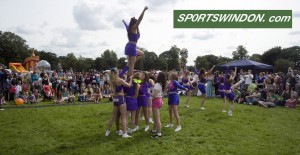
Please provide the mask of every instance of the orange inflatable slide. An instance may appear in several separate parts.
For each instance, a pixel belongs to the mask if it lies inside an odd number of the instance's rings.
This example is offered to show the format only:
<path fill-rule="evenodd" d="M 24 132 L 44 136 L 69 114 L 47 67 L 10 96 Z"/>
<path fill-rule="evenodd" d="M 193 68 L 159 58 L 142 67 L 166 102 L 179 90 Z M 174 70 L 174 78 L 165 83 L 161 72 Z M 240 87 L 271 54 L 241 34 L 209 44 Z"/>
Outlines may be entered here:
<path fill-rule="evenodd" d="M 24 68 L 21 63 L 9 63 L 9 68 L 13 71 L 19 73 L 26 73 L 27 72 Z"/>

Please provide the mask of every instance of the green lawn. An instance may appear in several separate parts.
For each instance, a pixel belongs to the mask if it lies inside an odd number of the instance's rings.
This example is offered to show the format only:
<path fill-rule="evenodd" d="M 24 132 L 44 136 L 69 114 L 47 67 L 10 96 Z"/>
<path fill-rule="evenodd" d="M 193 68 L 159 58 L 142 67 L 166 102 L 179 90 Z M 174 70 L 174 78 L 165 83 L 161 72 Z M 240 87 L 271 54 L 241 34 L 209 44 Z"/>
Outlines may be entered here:
<path fill-rule="evenodd" d="M 82 104 L 74 106 L 53 106 L 37 108 L 8 108 L 0 112 L 0 154 L 6 155 L 31 154 L 84 154 L 82 155 L 94 154 L 98 155 L 105 154 L 252 154 L 289 154 L 300 154 L 300 112 L 299 107 L 295 109 L 290 109 L 279 107 L 267 109 L 259 106 L 251 106 L 236 104 L 232 117 L 228 117 L 226 113 L 221 112 L 221 99 L 210 99 L 206 101 L 205 110 L 199 110 L 199 97 L 191 97 L 190 108 L 183 108 L 183 102 L 186 97 L 181 97 L 179 112 L 181 118 L 182 130 L 178 132 L 174 132 L 175 126 L 171 129 L 163 128 L 161 139 L 152 139 L 149 134 L 142 130 L 135 132 L 132 138 L 124 139 L 115 134 L 115 126 L 113 126 L 111 134 L 108 138 L 104 136 L 108 120 L 111 115 L 112 109 L 112 104 L 108 102 L 99 104 Z M 167 104 L 164 104 L 161 110 L 161 119 L 164 127 L 168 122 Z M 144 122 L 139 124 L 143 128 Z M 167 99 L 163 102 L 167 103 Z"/>

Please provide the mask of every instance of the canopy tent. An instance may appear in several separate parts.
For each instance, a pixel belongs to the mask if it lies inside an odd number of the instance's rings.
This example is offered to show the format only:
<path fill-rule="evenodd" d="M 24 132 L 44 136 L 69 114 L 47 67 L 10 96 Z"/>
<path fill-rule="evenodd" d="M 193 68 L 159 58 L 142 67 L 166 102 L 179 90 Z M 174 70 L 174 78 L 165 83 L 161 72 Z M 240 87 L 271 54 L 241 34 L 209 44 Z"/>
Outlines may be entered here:
<path fill-rule="evenodd" d="M 269 65 L 261 63 L 246 59 L 242 59 L 240 60 L 234 61 L 224 64 L 217 66 L 216 68 L 220 70 L 226 70 L 227 66 L 228 65 L 229 65 L 229 69 L 234 69 L 234 67 L 237 67 L 239 69 L 249 69 L 253 71 L 258 70 L 268 70 L 273 71 L 273 66 L 271 65 Z"/>

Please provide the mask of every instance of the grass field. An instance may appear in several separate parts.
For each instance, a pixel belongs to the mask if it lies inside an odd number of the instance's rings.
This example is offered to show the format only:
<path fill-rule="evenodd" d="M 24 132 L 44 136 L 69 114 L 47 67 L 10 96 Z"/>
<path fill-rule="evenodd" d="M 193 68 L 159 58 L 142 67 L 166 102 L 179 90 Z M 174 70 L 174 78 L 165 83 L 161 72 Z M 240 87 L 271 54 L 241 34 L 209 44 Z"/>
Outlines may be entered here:
<path fill-rule="evenodd" d="M 192 96 L 189 108 L 183 108 L 183 102 L 186 97 L 181 97 L 179 109 L 181 120 L 182 130 L 178 132 L 174 132 L 175 126 L 171 129 L 167 128 L 163 128 L 163 137 L 159 139 L 152 139 L 149 134 L 141 129 L 133 134 L 131 139 L 124 139 L 115 134 L 115 126 L 113 126 L 111 134 L 108 138 L 104 136 L 108 120 L 111 115 L 112 109 L 112 104 L 108 102 L 97 104 L 84 104 L 65 106 L 46 106 L 49 103 L 42 103 L 45 107 L 33 108 L 7 108 L 3 111 L 0 111 L 0 155 L 37 154 L 81 154 L 85 155 L 92 154 L 98 155 L 105 154 L 252 154 L 284 154 L 288 155 L 295 154 L 300 154 L 300 110 L 281 107 L 267 109 L 259 106 L 250 106 L 237 104 L 233 113 L 233 117 L 228 117 L 226 113 L 221 112 L 221 99 L 210 99 L 206 101 L 205 110 L 199 110 L 199 98 Z M 161 115 L 162 125 L 165 126 L 168 122 L 167 104 L 164 104 L 161 110 Z M 139 125 L 144 127 L 144 120 Z"/>

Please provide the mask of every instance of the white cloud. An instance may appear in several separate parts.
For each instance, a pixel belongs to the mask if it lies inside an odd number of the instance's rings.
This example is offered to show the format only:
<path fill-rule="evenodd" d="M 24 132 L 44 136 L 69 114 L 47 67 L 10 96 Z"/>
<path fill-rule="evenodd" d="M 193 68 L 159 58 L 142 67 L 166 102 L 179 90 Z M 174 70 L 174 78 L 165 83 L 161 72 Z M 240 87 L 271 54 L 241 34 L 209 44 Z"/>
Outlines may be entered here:
<path fill-rule="evenodd" d="M 10 28 L 10 29 L 18 34 L 32 35 L 37 34 L 44 34 L 40 31 L 36 30 L 32 27 L 23 25 L 19 25 L 21 26 L 18 26 Z"/>
<path fill-rule="evenodd" d="M 299 35 L 300 33 L 300 31 L 293 31 L 288 34 L 290 35 Z"/>
<path fill-rule="evenodd" d="M 79 45 L 81 40 L 80 39 L 82 35 L 82 33 L 77 29 L 63 28 L 58 29 L 54 30 L 54 36 L 50 42 L 51 45 L 59 47 L 71 48 L 75 48 Z"/>
<path fill-rule="evenodd" d="M 93 30 L 105 29 L 108 27 L 106 23 L 104 22 L 106 22 L 103 17 L 108 16 L 103 11 L 105 7 L 103 5 L 97 4 L 90 4 L 86 2 L 81 2 L 74 6 L 73 10 L 73 14 L 75 21 L 81 29 L 86 30 L 95 31 Z"/>
<path fill-rule="evenodd" d="M 300 18 L 300 12 L 299 11 L 295 11 L 293 14 L 293 17 L 296 18 Z"/>
<path fill-rule="evenodd" d="M 203 32 L 197 32 L 192 35 L 192 38 L 194 39 L 203 40 L 207 40 L 212 39 L 217 35 L 214 33 L 209 31 L 205 31 Z"/>

